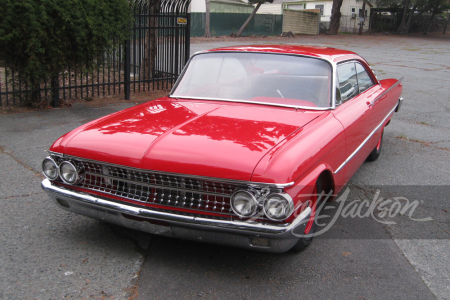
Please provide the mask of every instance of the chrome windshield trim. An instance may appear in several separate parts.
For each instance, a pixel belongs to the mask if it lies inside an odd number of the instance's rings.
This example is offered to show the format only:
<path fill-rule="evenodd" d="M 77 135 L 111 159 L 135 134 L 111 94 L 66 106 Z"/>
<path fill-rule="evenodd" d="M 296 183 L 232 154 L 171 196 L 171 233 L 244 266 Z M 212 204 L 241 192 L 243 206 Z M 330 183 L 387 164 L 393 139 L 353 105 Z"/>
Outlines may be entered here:
<path fill-rule="evenodd" d="M 283 107 L 299 109 L 311 110 L 322 111 L 335 109 L 332 107 L 322 107 L 324 108 L 318 107 L 299 106 L 293 105 L 289 105 L 274 103 L 262 102 L 245 100 L 229 99 L 218 98 L 198 97 L 187 97 L 183 96 L 169 95 L 170 98 L 179 99 L 185 99 L 202 100 L 221 101 L 239 103 L 244 103 L 262 105 L 272 106 Z"/>
<path fill-rule="evenodd" d="M 186 174 L 178 173 L 173 173 L 154 170 L 140 169 L 127 166 L 110 163 L 73 156 L 68 155 L 64 155 L 63 158 L 66 159 L 72 159 L 82 161 L 95 163 L 100 164 L 131 170 L 142 172 L 154 173 L 159 175 L 176 176 L 190 178 L 192 179 L 208 181 L 224 183 L 240 185 L 244 185 L 263 186 L 265 187 L 281 189 L 294 185 L 294 182 L 284 183 L 269 183 L 248 181 L 240 180 L 224 179 L 220 178 L 203 176 Z"/>
<path fill-rule="evenodd" d="M 366 143 L 375 133 L 384 123 L 389 116 L 394 112 L 397 107 L 397 104 L 386 116 L 380 123 L 366 138 L 350 156 L 334 171 L 334 174 L 336 174 L 353 158 L 360 150 Z"/>
<path fill-rule="evenodd" d="M 307 208 L 300 213 L 292 223 L 272 224 L 253 221 L 234 221 L 220 220 L 184 215 L 179 215 L 166 212 L 157 211 L 149 209 L 115 202 L 105 199 L 80 192 L 75 192 L 62 187 L 52 185 L 48 179 L 44 179 L 41 184 L 42 188 L 52 197 L 57 198 L 68 199 L 74 201 L 78 201 L 101 208 L 121 213 L 129 214 L 141 217 L 171 222 L 175 222 L 194 225 L 201 225 L 226 229 L 243 230 L 260 233 L 275 234 L 281 234 L 290 231 L 309 218 L 308 218 L 312 208 Z"/>

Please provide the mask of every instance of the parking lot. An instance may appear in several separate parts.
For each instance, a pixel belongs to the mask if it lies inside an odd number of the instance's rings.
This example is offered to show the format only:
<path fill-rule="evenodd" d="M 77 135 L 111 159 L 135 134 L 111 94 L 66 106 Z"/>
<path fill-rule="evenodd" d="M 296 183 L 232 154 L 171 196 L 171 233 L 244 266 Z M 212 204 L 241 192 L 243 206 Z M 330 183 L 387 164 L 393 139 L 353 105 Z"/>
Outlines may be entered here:
<path fill-rule="evenodd" d="M 450 39 L 435 38 L 387 36 L 359 36 L 341 35 L 337 37 L 322 36 L 275 39 L 229 39 L 193 40 L 190 53 L 219 46 L 257 43 L 312 44 L 352 50 L 366 58 L 380 79 L 403 77 L 404 105 L 385 129 L 383 151 L 377 162 L 364 163 L 348 184 L 349 200 L 366 198 L 371 199 L 378 192 L 383 198 L 400 197 L 411 202 L 417 200 L 419 204 L 413 216 L 398 215 L 391 219 L 395 224 L 385 224 L 375 217 L 360 218 L 356 217 L 339 218 L 330 230 L 315 239 L 310 248 L 301 253 L 270 254 L 154 236 L 106 224 L 66 212 L 56 207 L 41 189 L 40 164 L 51 144 L 61 135 L 91 120 L 131 106 L 136 103 L 119 103 L 98 107 L 78 103 L 69 108 L 41 110 L 0 115 L 0 132 L 0 265 L 0 299 L 56 299 L 65 298 L 88 299 L 280 299 L 450 299 Z"/>

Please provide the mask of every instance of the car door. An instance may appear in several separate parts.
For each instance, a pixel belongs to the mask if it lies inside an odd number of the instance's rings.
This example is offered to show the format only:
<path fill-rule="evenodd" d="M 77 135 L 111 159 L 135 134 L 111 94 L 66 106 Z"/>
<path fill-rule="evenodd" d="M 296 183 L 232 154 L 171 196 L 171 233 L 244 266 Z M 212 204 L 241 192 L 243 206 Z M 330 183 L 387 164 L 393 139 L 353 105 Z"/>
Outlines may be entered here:
<path fill-rule="evenodd" d="M 359 61 L 347 61 L 337 65 L 336 108 L 333 113 L 336 118 L 340 121 L 344 128 L 346 141 L 345 146 L 346 159 L 334 173 L 343 172 L 346 183 L 366 159 L 374 147 L 373 142 L 378 140 L 381 133 L 371 135 L 376 126 L 382 120 L 377 112 L 378 108 L 377 103 L 373 104 L 370 100 L 375 98 L 379 95 L 381 90 L 379 86 L 375 85 L 365 68 Z"/>

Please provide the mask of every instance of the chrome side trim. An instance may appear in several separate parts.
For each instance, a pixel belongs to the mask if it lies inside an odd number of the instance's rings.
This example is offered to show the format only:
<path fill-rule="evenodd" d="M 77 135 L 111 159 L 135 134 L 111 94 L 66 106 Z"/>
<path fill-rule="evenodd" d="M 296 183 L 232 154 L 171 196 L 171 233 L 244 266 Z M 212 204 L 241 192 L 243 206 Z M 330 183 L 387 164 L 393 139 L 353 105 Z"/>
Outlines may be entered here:
<path fill-rule="evenodd" d="M 366 143 L 374 134 L 384 123 L 389 116 L 396 110 L 397 106 L 397 104 L 386 116 L 380 123 L 366 138 L 350 156 L 334 171 L 334 174 L 336 174 L 353 158 Z"/>
<path fill-rule="evenodd" d="M 48 151 L 49 155 L 58 157 L 62 158 L 65 156 L 61 153 L 53 152 L 52 151 Z"/>
<path fill-rule="evenodd" d="M 56 201 L 57 198 L 84 203 L 92 206 L 98 210 L 104 210 L 119 213 L 123 213 L 149 219 L 187 225 L 203 226 L 207 229 L 226 229 L 235 231 L 237 233 L 249 232 L 250 233 L 262 233 L 266 234 L 277 235 L 290 232 L 307 221 L 311 211 L 309 207 L 302 211 L 293 222 L 289 224 L 285 223 L 281 224 L 271 224 L 252 221 L 235 221 L 219 220 L 183 215 L 179 215 L 166 212 L 155 211 L 150 209 L 123 204 L 114 202 L 104 198 L 94 196 L 80 192 L 75 192 L 62 187 L 52 185 L 48 179 L 44 179 L 41 184 L 42 188 Z"/>
<path fill-rule="evenodd" d="M 377 101 L 382 97 L 384 96 L 390 91 L 394 88 L 398 86 L 402 81 L 404 78 L 405 77 L 401 77 L 397 82 L 387 89 L 373 100 L 370 104 L 370 106 L 373 106 L 375 103 Z"/>
<path fill-rule="evenodd" d="M 140 169 L 126 166 L 99 161 L 94 160 L 86 159 L 80 157 L 65 155 L 58 153 L 51 152 L 51 155 L 62 157 L 65 159 L 71 159 L 95 163 L 121 168 L 142 172 L 149 172 L 161 175 L 176 176 L 184 177 L 199 180 L 211 181 L 216 182 L 234 184 L 260 186 L 276 188 L 281 189 L 294 185 L 294 182 L 284 183 L 272 183 L 256 182 L 239 180 L 225 179 L 219 178 L 194 175 L 186 174 L 165 172 L 153 170 Z"/>
<path fill-rule="evenodd" d="M 283 189 L 290 186 L 294 185 L 295 182 L 293 180 L 292 182 L 280 184 L 277 183 L 273 184 L 268 183 L 252 182 L 248 182 L 247 184 L 251 186 L 255 186 L 253 185 L 259 186 L 263 186 L 277 188 Z"/>

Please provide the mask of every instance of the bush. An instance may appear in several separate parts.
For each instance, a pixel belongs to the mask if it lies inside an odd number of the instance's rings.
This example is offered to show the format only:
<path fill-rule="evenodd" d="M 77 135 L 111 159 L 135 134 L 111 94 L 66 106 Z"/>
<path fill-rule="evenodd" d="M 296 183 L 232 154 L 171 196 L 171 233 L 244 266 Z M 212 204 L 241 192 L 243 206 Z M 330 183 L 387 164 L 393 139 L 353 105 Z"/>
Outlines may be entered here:
<path fill-rule="evenodd" d="M 95 59 L 101 57 L 104 52 L 113 47 L 115 43 L 123 41 L 129 34 L 129 28 L 131 20 L 131 12 L 128 0 L 1 0 L 0 5 L 0 60 L 4 61 L 6 65 L 18 69 L 23 79 L 29 82 L 32 87 L 38 88 L 41 83 L 55 77 L 68 66 L 75 67 L 92 67 Z"/>

